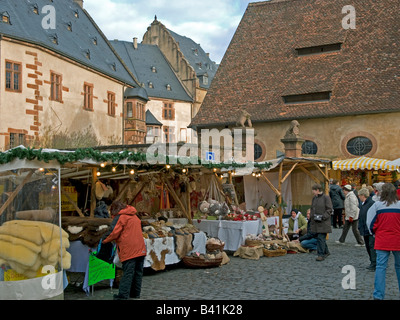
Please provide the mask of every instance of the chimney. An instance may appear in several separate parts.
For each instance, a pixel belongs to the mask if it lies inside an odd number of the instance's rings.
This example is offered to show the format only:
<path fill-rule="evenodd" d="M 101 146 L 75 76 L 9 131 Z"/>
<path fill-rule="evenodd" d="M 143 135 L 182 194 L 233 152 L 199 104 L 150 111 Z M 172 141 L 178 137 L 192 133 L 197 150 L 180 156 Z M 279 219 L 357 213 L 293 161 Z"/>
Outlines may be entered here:
<path fill-rule="evenodd" d="M 136 51 L 138 47 L 138 44 L 137 40 L 138 40 L 135 36 L 133 39 L 133 46 Z"/>
<path fill-rule="evenodd" d="M 83 0 L 73 0 L 74 2 L 78 4 L 82 9 L 83 7 Z"/>

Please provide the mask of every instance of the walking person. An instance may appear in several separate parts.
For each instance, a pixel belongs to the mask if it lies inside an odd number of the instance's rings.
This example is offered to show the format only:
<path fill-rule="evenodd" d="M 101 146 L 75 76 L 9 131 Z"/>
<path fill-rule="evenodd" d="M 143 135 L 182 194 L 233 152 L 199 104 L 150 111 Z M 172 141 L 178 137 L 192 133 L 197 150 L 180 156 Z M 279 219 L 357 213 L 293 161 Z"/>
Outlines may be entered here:
<path fill-rule="evenodd" d="M 393 252 L 395 263 L 395 269 L 397 277 L 399 289 L 400 292 L 400 207 L 400 203 L 397 198 L 396 190 L 393 184 L 389 183 L 385 183 L 382 187 L 380 198 L 380 201 L 375 202 L 367 212 L 367 224 L 371 233 L 375 235 L 375 248 L 377 256 L 376 261 L 376 267 L 374 287 L 373 298 L 379 300 L 383 300 L 385 296 L 386 272 L 390 252 Z"/>
<path fill-rule="evenodd" d="M 364 242 L 362 238 L 358 229 L 359 207 L 359 201 L 358 199 L 352 190 L 352 187 L 349 185 L 345 185 L 343 189 L 345 196 L 344 206 L 345 208 L 345 222 L 341 237 L 335 242 L 343 244 L 344 243 L 350 228 L 351 227 L 357 242 L 356 246 L 364 246 Z"/>
<path fill-rule="evenodd" d="M 330 187 L 329 195 L 331 199 L 333 208 L 333 219 L 332 224 L 334 228 L 338 228 L 336 227 L 342 228 L 343 224 L 343 216 L 342 218 L 343 213 L 345 196 L 342 189 L 339 185 L 339 181 L 334 179 L 331 184 Z"/>
<path fill-rule="evenodd" d="M 123 274 L 120 282 L 118 295 L 114 295 L 114 299 L 119 300 L 127 300 L 129 297 L 134 298 L 140 298 L 143 272 L 144 259 L 146 255 L 146 246 L 142 235 L 141 220 L 136 216 L 137 211 L 134 207 L 115 201 L 110 207 L 112 215 L 118 214 L 119 217 L 113 230 L 111 233 L 103 242 L 104 243 L 115 241 L 117 245 L 117 250 L 119 258 L 122 264 Z"/>
<path fill-rule="evenodd" d="M 358 193 L 358 196 L 361 202 L 361 206 L 360 208 L 358 228 L 361 236 L 363 237 L 366 249 L 370 260 L 370 265 L 366 268 L 371 271 L 375 271 L 376 265 L 376 252 L 374 248 L 375 239 L 373 235 L 371 234 L 367 225 L 367 213 L 369 209 L 374 203 L 370 195 L 370 191 L 366 188 L 361 188 Z"/>
<path fill-rule="evenodd" d="M 329 196 L 324 194 L 322 190 L 322 186 L 318 184 L 312 185 L 312 191 L 313 195 L 312 202 L 310 210 L 310 231 L 317 234 L 317 253 L 318 257 L 315 259 L 318 261 L 323 261 L 330 253 L 326 241 L 327 234 L 332 232 L 331 223 L 331 216 L 333 211 L 332 204 L 331 200 Z"/>

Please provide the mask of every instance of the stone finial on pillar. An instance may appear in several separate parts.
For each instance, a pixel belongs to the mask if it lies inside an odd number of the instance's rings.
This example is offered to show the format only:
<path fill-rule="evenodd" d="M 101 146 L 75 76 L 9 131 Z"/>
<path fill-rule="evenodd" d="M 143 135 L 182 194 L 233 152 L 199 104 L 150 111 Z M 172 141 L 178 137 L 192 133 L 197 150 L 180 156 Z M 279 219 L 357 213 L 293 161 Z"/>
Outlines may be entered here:
<path fill-rule="evenodd" d="M 292 120 L 290 126 L 290 127 L 287 131 L 284 137 L 281 141 L 284 145 L 285 155 L 285 157 L 293 158 L 297 158 L 302 157 L 302 144 L 303 144 L 305 140 L 300 136 L 299 128 L 300 124 L 297 120 Z"/>

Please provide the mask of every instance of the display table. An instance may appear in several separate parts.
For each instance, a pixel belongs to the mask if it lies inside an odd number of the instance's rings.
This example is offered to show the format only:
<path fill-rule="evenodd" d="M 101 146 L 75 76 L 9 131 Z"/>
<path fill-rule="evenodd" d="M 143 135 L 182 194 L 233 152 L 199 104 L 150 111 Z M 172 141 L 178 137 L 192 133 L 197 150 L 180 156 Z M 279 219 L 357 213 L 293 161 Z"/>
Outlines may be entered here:
<path fill-rule="evenodd" d="M 152 267 L 154 263 L 160 263 L 162 259 L 165 259 L 161 262 L 166 265 L 175 264 L 181 261 L 178 256 L 175 252 L 175 245 L 173 237 L 164 237 L 166 238 L 145 239 L 147 254 L 144 261 L 144 267 Z M 198 233 L 193 233 L 192 247 L 194 248 L 187 254 L 189 255 L 195 252 L 198 252 L 204 254 L 206 253 L 206 244 L 207 238 L 204 232 Z"/>
<path fill-rule="evenodd" d="M 224 250 L 232 251 L 236 251 L 240 246 L 245 244 L 246 234 L 254 234 L 259 235 L 262 231 L 262 223 L 260 219 L 249 221 L 239 221 L 217 220 L 194 220 L 193 225 L 198 229 L 206 233 L 210 237 L 215 237 L 226 243 L 225 244 Z"/>

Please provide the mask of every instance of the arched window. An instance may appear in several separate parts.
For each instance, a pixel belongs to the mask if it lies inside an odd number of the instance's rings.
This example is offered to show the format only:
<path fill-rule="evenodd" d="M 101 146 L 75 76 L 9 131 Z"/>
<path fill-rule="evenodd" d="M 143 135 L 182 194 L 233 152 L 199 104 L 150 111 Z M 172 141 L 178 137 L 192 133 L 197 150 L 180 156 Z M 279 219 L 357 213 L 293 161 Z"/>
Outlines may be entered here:
<path fill-rule="evenodd" d="M 260 159 L 263 153 L 263 149 L 262 148 L 259 144 L 255 143 L 254 146 L 254 161 L 256 161 Z"/>
<path fill-rule="evenodd" d="M 356 156 L 362 156 L 367 154 L 371 151 L 373 147 L 373 143 L 372 142 L 369 138 L 362 136 L 358 136 L 351 139 L 347 142 L 346 148 L 349 153 Z"/>
<path fill-rule="evenodd" d="M 308 154 L 313 155 L 317 154 L 318 150 L 318 148 L 316 144 L 314 142 L 310 140 L 307 140 L 303 143 L 302 148 L 302 154 Z"/>

